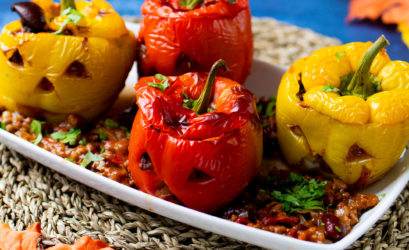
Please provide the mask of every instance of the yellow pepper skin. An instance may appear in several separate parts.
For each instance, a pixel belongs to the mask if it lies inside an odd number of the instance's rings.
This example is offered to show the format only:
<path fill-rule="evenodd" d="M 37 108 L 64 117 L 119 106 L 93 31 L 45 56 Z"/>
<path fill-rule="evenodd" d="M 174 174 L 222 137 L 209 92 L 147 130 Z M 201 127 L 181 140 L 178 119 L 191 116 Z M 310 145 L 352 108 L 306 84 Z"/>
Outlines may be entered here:
<path fill-rule="evenodd" d="M 0 105 L 11 111 L 15 111 L 54 123 L 63 121 L 67 114 L 76 114 L 90 121 L 99 117 L 111 106 L 124 86 L 125 81 L 134 61 L 136 50 L 135 38 L 134 34 L 126 29 L 124 21 L 106 1 L 75 1 L 77 11 L 84 15 L 76 25 L 70 21 L 63 30 L 64 35 L 57 35 L 52 32 L 57 31 L 67 16 L 60 16 L 59 5 L 47 0 L 35 0 L 34 2 L 42 8 L 50 32 L 31 33 L 22 31 L 22 25 L 20 21 L 15 21 L 5 26 L 0 36 Z"/>
<path fill-rule="evenodd" d="M 359 63 L 365 52 L 373 43 L 354 43 L 321 49 L 315 52 L 311 56 L 300 59 L 290 67 L 283 77 L 279 87 L 276 106 L 278 133 L 278 139 L 284 157 L 289 164 L 294 167 L 311 157 L 321 156 L 323 161 L 330 167 L 333 173 L 348 184 L 356 184 L 365 173 L 370 173 L 364 184 L 370 184 L 379 179 L 397 162 L 405 148 L 409 138 L 409 63 L 400 61 L 391 61 L 385 49 L 381 50 L 374 59 L 370 68 L 370 73 L 381 78 L 381 91 L 370 96 L 366 100 L 354 95 L 346 95 L 342 96 L 337 92 L 324 92 L 322 88 L 328 84 L 339 89 L 342 77 L 356 71 Z M 301 82 L 306 92 L 301 98 L 299 93 Z M 360 155 L 350 156 L 354 150 L 359 149 Z"/>

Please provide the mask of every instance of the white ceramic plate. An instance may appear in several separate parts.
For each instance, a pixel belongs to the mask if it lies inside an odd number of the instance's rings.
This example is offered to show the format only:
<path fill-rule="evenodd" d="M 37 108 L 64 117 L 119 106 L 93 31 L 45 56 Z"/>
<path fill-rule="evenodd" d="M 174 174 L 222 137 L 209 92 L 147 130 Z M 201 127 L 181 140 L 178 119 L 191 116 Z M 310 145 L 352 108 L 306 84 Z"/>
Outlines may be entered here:
<path fill-rule="evenodd" d="M 360 221 L 346 237 L 337 243 L 326 245 L 307 242 L 238 224 L 165 201 L 108 179 L 61 158 L 22 139 L 0 129 L 0 142 L 28 157 L 33 159 L 69 177 L 112 196 L 139 207 L 187 224 L 259 246 L 272 249 L 298 249 L 309 250 L 343 249 L 349 246 L 369 229 L 384 213 L 392 204 L 406 185 L 409 179 L 409 155 L 405 155 L 387 174 L 384 178 L 364 190 L 363 193 L 387 194 L 380 203 L 373 209 L 362 215 Z M 285 69 L 265 63 L 255 59 L 253 64 L 252 73 L 245 85 L 250 90 L 258 96 L 275 94 Z M 134 94 L 132 87 L 136 82 L 136 70 L 130 74 L 125 91 L 120 95 L 125 102 L 131 100 Z M 134 30 L 139 27 L 131 24 L 129 28 Z"/>

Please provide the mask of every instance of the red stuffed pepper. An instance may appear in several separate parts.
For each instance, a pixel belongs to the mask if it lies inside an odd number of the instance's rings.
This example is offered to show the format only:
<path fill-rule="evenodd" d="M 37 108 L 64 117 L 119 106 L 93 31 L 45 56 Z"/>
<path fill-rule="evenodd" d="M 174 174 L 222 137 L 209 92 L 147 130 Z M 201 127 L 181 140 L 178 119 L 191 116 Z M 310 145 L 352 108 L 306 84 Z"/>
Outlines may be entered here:
<path fill-rule="evenodd" d="M 144 77 L 135 85 L 138 109 L 131 134 L 130 142 L 129 169 L 138 188 L 147 193 L 164 199 L 181 201 L 186 206 L 202 212 L 213 213 L 231 201 L 242 192 L 250 181 L 257 176 L 262 157 L 262 127 L 258 115 L 255 100 L 252 93 L 234 81 L 224 78 L 215 77 L 216 72 L 219 67 L 225 67 L 225 63 L 222 59 L 215 64 L 210 73 L 188 73 L 178 77 L 166 77 L 160 74 L 153 77 Z"/>
<path fill-rule="evenodd" d="M 137 41 L 139 52 L 137 57 L 139 76 L 151 76 L 157 73 L 168 75 L 179 75 L 189 72 L 208 72 L 215 61 L 221 58 L 227 61 L 230 70 L 221 75 L 243 84 L 250 72 L 253 54 L 253 41 L 251 27 L 251 15 L 248 0 L 156 0 L 146 0 L 142 7 L 143 20 Z"/>

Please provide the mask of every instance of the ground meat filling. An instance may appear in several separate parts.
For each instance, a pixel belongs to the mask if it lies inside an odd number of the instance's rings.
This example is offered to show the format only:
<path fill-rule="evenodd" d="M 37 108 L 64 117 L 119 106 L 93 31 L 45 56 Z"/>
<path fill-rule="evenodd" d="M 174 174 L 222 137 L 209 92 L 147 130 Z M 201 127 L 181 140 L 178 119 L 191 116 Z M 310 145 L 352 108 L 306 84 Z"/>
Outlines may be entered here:
<path fill-rule="evenodd" d="M 127 129 L 124 127 L 108 127 L 103 119 L 92 126 L 94 127 L 88 130 L 84 121 L 79 117 L 75 115 L 68 115 L 66 120 L 57 125 L 47 124 L 43 124 L 43 139 L 38 145 L 40 147 L 74 163 L 80 165 L 84 159 L 85 155 L 89 152 L 104 158 L 104 160 L 92 162 L 85 167 L 92 171 L 128 186 L 133 186 L 133 181 L 128 170 L 128 151 L 129 141 L 127 138 Z M 37 135 L 32 132 L 30 128 L 33 119 L 28 117 L 24 117 L 17 112 L 2 111 L 0 118 L 0 122 L 4 124 L 7 131 L 30 142 L 36 139 Z M 67 132 L 71 129 L 80 129 L 83 131 L 88 131 L 77 136 L 75 146 L 55 140 L 49 135 L 55 132 Z M 99 130 L 104 131 L 107 137 L 103 140 L 99 137 Z M 123 119 L 117 115 L 116 120 Z"/>
<path fill-rule="evenodd" d="M 308 209 L 296 211 L 290 213 L 285 211 L 283 205 L 275 200 L 270 194 L 261 189 L 259 184 L 262 180 L 249 186 L 245 192 L 232 203 L 225 208 L 222 213 L 222 218 L 249 226 L 276 233 L 303 240 L 321 243 L 331 243 L 341 239 L 352 230 L 352 227 L 359 222 L 359 216 L 366 210 L 375 207 L 379 202 L 378 196 L 371 194 L 360 194 L 354 195 L 349 192 L 345 183 L 337 179 L 332 180 L 327 180 L 327 184 L 324 187 L 325 193 L 319 200 L 323 202 L 323 206 L 324 210 L 314 209 Z M 285 180 L 291 171 L 278 170 L 274 169 L 269 176 L 275 176 L 279 180 Z M 305 175 L 304 178 L 309 181 L 313 179 L 320 181 L 325 180 L 322 176 L 313 176 Z M 275 181 L 272 188 L 278 183 Z"/>
<path fill-rule="evenodd" d="M 274 115 L 270 116 L 266 115 L 267 110 L 268 106 L 269 100 L 265 98 L 260 98 L 258 102 L 257 103 L 257 107 L 259 107 L 259 114 L 260 118 L 263 128 L 263 152 L 264 156 L 272 156 L 274 151 L 278 150 L 279 148 L 278 142 L 277 131 L 276 116 Z M 271 112 L 275 114 L 275 110 L 277 108 L 273 105 Z"/>

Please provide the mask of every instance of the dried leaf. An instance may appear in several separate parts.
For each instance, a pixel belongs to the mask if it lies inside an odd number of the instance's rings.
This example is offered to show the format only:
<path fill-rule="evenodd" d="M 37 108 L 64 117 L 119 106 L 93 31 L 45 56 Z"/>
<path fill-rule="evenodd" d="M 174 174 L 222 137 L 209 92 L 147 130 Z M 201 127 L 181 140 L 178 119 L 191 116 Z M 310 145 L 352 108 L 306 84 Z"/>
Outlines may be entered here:
<path fill-rule="evenodd" d="M 383 22 L 387 24 L 398 24 L 404 22 L 409 23 L 409 1 L 405 0 L 351 0 L 349 7 L 349 13 L 346 19 L 349 22 L 355 19 L 361 20 L 366 18 L 370 19 L 374 21 L 381 17 Z"/>
<path fill-rule="evenodd" d="M 79 239 L 74 245 L 68 245 L 62 244 L 60 243 L 55 246 L 45 249 L 48 250 L 114 250 L 106 243 L 100 240 L 94 240 L 88 236 L 84 236 Z"/>
<path fill-rule="evenodd" d="M 409 25 L 405 23 L 401 23 L 398 25 L 398 29 L 401 33 L 402 31 L 402 38 L 405 44 L 409 47 Z"/>
<path fill-rule="evenodd" d="M 37 240 L 41 235 L 41 227 L 40 223 L 35 223 L 29 227 L 24 231 L 15 231 L 10 228 L 7 224 L 2 223 L 0 226 L 0 250 L 37 250 Z"/>

